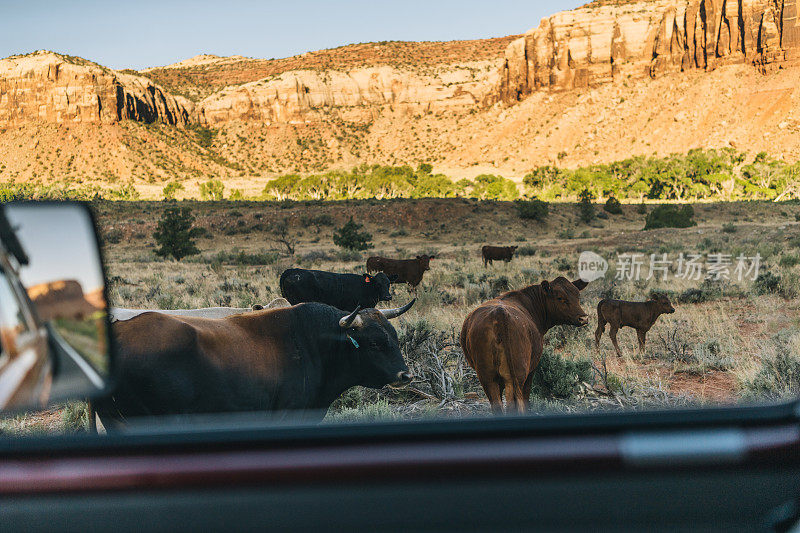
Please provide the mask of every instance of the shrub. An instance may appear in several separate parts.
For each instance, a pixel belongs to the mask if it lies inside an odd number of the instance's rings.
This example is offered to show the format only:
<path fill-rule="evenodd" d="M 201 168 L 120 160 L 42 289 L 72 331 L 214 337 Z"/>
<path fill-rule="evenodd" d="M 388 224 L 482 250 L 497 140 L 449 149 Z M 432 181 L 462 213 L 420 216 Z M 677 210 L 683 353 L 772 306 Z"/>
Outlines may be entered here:
<path fill-rule="evenodd" d="M 774 273 L 768 271 L 759 274 L 753 284 L 753 290 L 758 295 L 771 294 L 778 293 L 780 288 L 782 279 L 780 275 L 772 274 Z"/>
<path fill-rule="evenodd" d="M 193 239 L 198 233 L 197 228 L 192 228 L 195 218 L 190 208 L 186 207 L 172 207 L 165 210 L 153 235 L 160 248 L 155 252 L 159 256 L 164 257 L 171 256 L 178 260 L 190 255 L 199 254 L 198 250 Z"/>
<path fill-rule="evenodd" d="M 516 255 L 521 257 L 526 256 L 532 256 L 536 254 L 536 248 L 530 245 L 525 245 L 519 247 L 516 251 Z"/>
<path fill-rule="evenodd" d="M 113 189 L 108 191 L 107 195 L 109 199 L 116 200 L 130 201 L 134 200 L 138 200 L 140 198 L 140 194 L 134 187 L 133 183 L 129 183 L 121 186 L 117 189 Z"/>
<path fill-rule="evenodd" d="M 399 413 L 393 410 L 387 399 L 380 399 L 373 403 L 365 404 L 358 407 L 348 408 L 344 408 L 339 411 L 331 410 L 325 418 L 325 422 L 343 422 L 395 420 L 401 418 Z"/>
<path fill-rule="evenodd" d="M 335 230 L 333 237 L 334 244 L 345 249 L 357 251 L 366 250 L 372 246 L 371 241 L 372 235 L 365 231 L 361 231 L 363 225 L 354 222 L 351 216 L 349 221 L 343 226 Z"/>
<path fill-rule="evenodd" d="M 595 197 L 588 189 L 584 189 L 579 196 L 579 219 L 585 223 L 591 222 L 595 217 L 595 209 L 592 201 Z"/>
<path fill-rule="evenodd" d="M 545 220 L 549 212 L 549 205 L 548 203 L 538 199 L 531 200 L 517 200 L 515 203 L 519 217 L 523 219 L 532 219 L 542 223 Z"/>
<path fill-rule="evenodd" d="M 680 206 L 665 204 L 658 206 L 649 213 L 646 218 L 645 230 L 660 228 L 683 228 L 695 226 L 697 222 L 693 221 L 694 211 L 691 205 L 687 204 Z"/>
<path fill-rule="evenodd" d="M 200 191 L 201 199 L 204 200 L 220 201 L 224 199 L 224 185 L 219 179 L 213 179 L 201 184 L 200 185 Z"/>
<path fill-rule="evenodd" d="M 700 303 L 714 300 L 722 297 L 723 291 L 723 287 L 721 283 L 706 278 L 699 287 L 686 289 L 678 295 L 677 300 L 681 303 Z"/>
<path fill-rule="evenodd" d="M 539 397 L 548 398 L 571 398 L 579 391 L 579 386 L 581 382 L 593 383 L 594 377 L 591 361 L 583 359 L 575 361 L 565 359 L 560 355 L 554 352 L 550 346 L 545 346 L 538 367 L 533 375 L 531 395 Z"/>
<path fill-rule="evenodd" d="M 116 244 L 122 241 L 123 236 L 123 232 L 119 229 L 115 228 L 109 230 L 103 234 L 104 238 L 107 243 Z"/>
<path fill-rule="evenodd" d="M 647 214 L 647 207 L 645 203 L 643 202 L 641 202 L 637 207 L 637 213 L 642 214 Z"/>
<path fill-rule="evenodd" d="M 178 191 L 184 190 L 184 187 L 181 183 L 173 181 L 164 186 L 162 192 L 164 200 L 170 201 L 175 199 L 175 196 Z"/>
<path fill-rule="evenodd" d="M 793 267 L 800 263 L 800 256 L 795 254 L 786 254 L 781 257 L 778 264 L 782 267 L 788 268 Z"/>
<path fill-rule="evenodd" d="M 418 172 L 426 174 L 431 174 L 431 173 L 433 169 L 432 165 L 431 165 L 427 163 L 420 163 L 418 166 Z"/>
<path fill-rule="evenodd" d="M 722 232 L 725 233 L 735 233 L 737 230 L 736 226 L 732 223 L 724 223 L 722 227 Z"/>
<path fill-rule="evenodd" d="M 606 202 L 603 208 L 605 211 L 611 214 L 622 214 L 622 207 L 620 202 L 614 196 L 610 196 Z"/>
<path fill-rule="evenodd" d="M 774 348 L 771 353 L 762 354 L 762 366 L 753 378 L 743 382 L 744 396 L 774 399 L 783 397 L 794 396 L 800 391 L 800 359 L 797 354 L 797 335 L 789 336 L 784 332 L 780 332 L 773 339 Z"/>

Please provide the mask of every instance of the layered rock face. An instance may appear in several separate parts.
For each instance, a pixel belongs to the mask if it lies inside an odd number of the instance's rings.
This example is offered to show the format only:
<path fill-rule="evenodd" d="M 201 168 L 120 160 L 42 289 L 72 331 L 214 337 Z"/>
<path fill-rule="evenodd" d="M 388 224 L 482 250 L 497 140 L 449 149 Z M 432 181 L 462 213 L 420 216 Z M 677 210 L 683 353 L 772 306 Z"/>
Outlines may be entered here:
<path fill-rule="evenodd" d="M 146 78 L 118 73 L 79 58 L 70 58 L 50 52 L 44 51 L 25 56 L 16 56 L 0 60 L 0 127 L 9 127 L 34 120 L 63 124 L 78 123 L 108 124 L 124 119 L 131 119 L 148 122 L 159 121 L 174 125 L 185 124 L 189 120 L 192 110 L 187 102 L 166 93 Z"/>
<path fill-rule="evenodd" d="M 321 71 L 302 70 L 286 72 L 279 76 L 224 89 L 200 102 L 196 108 L 200 124 L 214 125 L 233 120 L 257 121 L 269 123 L 287 123 L 304 122 L 317 117 L 318 113 L 333 110 L 344 110 L 352 115 L 365 110 L 363 106 L 392 105 L 423 106 L 427 109 L 472 106 L 486 100 L 496 85 L 496 62 L 476 62 L 472 64 L 451 66 L 426 75 L 386 66 L 356 69 L 344 72 L 331 70 Z"/>
<path fill-rule="evenodd" d="M 513 102 L 538 89 L 568 89 L 593 85 L 629 77 L 657 76 L 666 72 L 693 69 L 713 69 L 722 64 L 751 62 L 765 72 L 786 61 L 796 61 L 800 51 L 800 30 L 798 26 L 796 0 L 654 0 L 611 6 L 588 7 L 559 13 L 542 20 L 539 26 L 508 46 L 500 73 L 499 98 L 507 102 Z"/>

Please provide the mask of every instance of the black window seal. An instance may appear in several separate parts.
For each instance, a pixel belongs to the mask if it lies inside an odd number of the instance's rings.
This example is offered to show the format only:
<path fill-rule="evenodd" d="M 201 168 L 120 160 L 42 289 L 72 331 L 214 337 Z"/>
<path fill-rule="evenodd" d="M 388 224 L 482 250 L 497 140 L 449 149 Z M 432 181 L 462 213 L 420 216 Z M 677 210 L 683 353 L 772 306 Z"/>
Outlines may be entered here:
<path fill-rule="evenodd" d="M 386 442 L 444 441 L 456 439 L 506 438 L 560 436 L 584 436 L 658 430 L 703 430 L 726 427 L 754 428 L 798 423 L 800 400 L 774 404 L 645 411 L 610 411 L 575 414 L 481 417 L 461 419 L 437 419 L 414 421 L 308 425 L 266 425 L 251 418 L 249 423 L 236 415 L 220 414 L 221 424 L 173 427 L 143 425 L 129 433 L 111 433 L 100 435 L 83 433 L 28 437 L 0 436 L 0 457 L 63 454 L 77 455 L 105 453 L 137 453 L 176 451 L 249 448 L 259 448 Z M 227 416 L 231 423 L 224 422 Z"/>

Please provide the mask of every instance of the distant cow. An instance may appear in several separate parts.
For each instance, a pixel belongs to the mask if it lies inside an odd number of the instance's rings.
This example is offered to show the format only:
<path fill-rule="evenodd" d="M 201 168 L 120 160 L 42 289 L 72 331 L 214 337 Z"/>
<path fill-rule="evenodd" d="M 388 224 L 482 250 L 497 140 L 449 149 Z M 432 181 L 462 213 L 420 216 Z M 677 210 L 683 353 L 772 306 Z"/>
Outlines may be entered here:
<path fill-rule="evenodd" d="M 321 271 L 292 268 L 283 272 L 280 278 L 280 292 L 292 305 L 304 302 L 316 302 L 328 304 L 346 311 L 351 311 L 358 306 L 365 308 L 374 308 L 379 301 L 391 301 L 390 286 L 390 278 L 384 273 L 373 275 L 344 274 Z"/>
<path fill-rule="evenodd" d="M 504 391 L 508 411 L 524 412 L 528 407 L 533 375 L 539 363 L 543 349 L 543 336 L 552 326 L 564 324 L 583 326 L 588 323 L 588 317 L 580 305 L 579 291 L 586 287 L 587 282 L 580 280 L 571 282 L 562 276 L 551 282 L 547 281 L 518 290 L 505 293 L 482 304 L 468 315 L 461 330 L 461 345 L 468 363 L 473 367 L 495 413 L 503 413 L 502 400 Z"/>
<path fill-rule="evenodd" d="M 518 246 L 496 246 L 484 245 L 481 251 L 484 264 L 486 266 L 494 261 L 502 260 L 506 262 L 510 262 Z"/>
<path fill-rule="evenodd" d="M 610 326 L 609 334 L 618 357 L 622 355 L 617 342 L 617 333 L 620 327 L 631 327 L 637 330 L 638 343 L 640 351 L 644 352 L 645 347 L 646 335 L 661 314 L 670 314 L 676 311 L 665 294 L 653 293 L 648 301 L 642 302 L 634 302 L 606 299 L 601 300 L 597 305 L 598 325 L 595 333 L 596 345 L 597 349 L 607 322 Z"/>
<path fill-rule="evenodd" d="M 413 300 L 403 307 L 394 309 L 357 309 L 349 314 L 326 304 L 312 303 L 240 314 L 218 319 L 173 316 L 150 312 L 113 324 L 118 348 L 118 385 L 112 396 L 97 401 L 94 406 L 105 427 L 132 417 L 143 416 L 244 411 L 281 411 L 292 410 L 308 419 L 321 419 L 332 402 L 348 389 L 357 385 L 374 388 L 409 383 L 413 377 L 402 357 L 396 332 L 388 320 L 402 315 L 414 304 Z"/>
<path fill-rule="evenodd" d="M 239 314 L 256 310 L 269 309 L 281 307 L 287 307 L 291 305 L 285 298 L 276 298 L 266 305 L 256 304 L 249 308 L 216 307 L 189 309 L 169 310 L 135 309 L 112 307 L 108 309 L 109 318 L 111 322 L 128 320 L 132 318 L 147 312 L 155 312 L 175 316 L 184 316 L 210 318 L 222 318 L 236 314 Z"/>
<path fill-rule="evenodd" d="M 392 259 L 376 256 L 368 258 L 366 265 L 367 271 L 371 273 L 381 271 L 390 276 L 397 276 L 394 282 L 401 283 L 407 283 L 414 288 L 421 282 L 424 272 L 430 269 L 430 261 L 436 257 L 432 255 L 417 255 L 415 259 L 403 260 Z"/>

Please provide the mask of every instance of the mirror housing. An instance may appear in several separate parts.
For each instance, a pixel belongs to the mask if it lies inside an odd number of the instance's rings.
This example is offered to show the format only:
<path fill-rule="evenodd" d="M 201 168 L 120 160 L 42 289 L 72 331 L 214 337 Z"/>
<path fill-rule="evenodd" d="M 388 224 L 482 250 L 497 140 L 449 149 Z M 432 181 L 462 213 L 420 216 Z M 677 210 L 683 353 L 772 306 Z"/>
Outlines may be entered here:
<path fill-rule="evenodd" d="M 57 402 L 91 398 L 108 392 L 113 366 L 104 272 L 99 239 L 94 218 L 87 205 L 75 202 L 16 202 L 0 205 L 0 411 L 35 409 Z"/>

